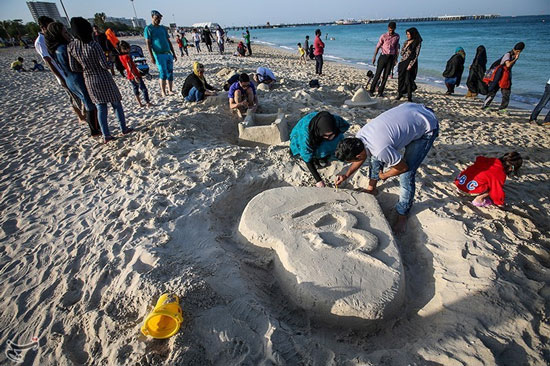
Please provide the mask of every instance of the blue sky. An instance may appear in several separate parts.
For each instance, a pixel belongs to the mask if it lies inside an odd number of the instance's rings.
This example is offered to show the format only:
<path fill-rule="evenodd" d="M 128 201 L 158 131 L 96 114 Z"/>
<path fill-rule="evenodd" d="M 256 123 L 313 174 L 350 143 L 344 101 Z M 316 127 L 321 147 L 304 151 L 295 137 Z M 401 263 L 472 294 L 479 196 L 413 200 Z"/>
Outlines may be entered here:
<path fill-rule="evenodd" d="M 528 0 L 514 1 L 492 0 L 395 0 L 391 1 L 347 0 L 326 1 L 318 0 L 254 0 L 242 1 L 220 0 L 198 1 L 176 0 L 135 0 L 134 2 L 138 16 L 150 21 L 150 10 L 154 8 L 160 11 L 164 16 L 163 23 L 171 23 L 175 20 L 178 25 L 189 25 L 193 23 L 211 21 L 226 25 L 250 25 L 265 24 L 268 20 L 271 24 L 325 21 L 336 20 L 342 18 L 370 19 L 379 18 L 398 18 L 446 15 L 498 14 L 508 16 L 550 14 L 550 0 Z M 96 12 L 104 12 L 110 16 L 131 18 L 134 14 L 130 0 L 63 0 L 69 16 L 93 17 Z M 0 0 L 0 20 L 11 19 L 21 19 L 25 22 L 32 20 L 25 0 Z M 48 0 L 57 3 L 60 12 L 62 13 L 60 0 Z"/>

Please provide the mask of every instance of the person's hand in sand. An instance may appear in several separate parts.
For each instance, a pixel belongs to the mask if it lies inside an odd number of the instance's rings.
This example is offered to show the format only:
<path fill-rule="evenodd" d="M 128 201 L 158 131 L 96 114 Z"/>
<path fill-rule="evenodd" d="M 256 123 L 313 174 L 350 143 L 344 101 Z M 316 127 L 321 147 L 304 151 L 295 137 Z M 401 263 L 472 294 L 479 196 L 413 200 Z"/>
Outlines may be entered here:
<path fill-rule="evenodd" d="M 335 181 L 335 185 L 338 186 L 339 186 L 346 181 L 348 177 L 345 175 L 337 175 Z"/>
<path fill-rule="evenodd" d="M 235 82 L 230 86 L 228 94 L 230 109 L 236 109 L 242 114 L 246 114 L 247 110 L 257 106 L 258 102 L 256 91 L 254 84 L 250 82 L 250 78 L 248 74 L 244 73 L 239 75 L 239 80 Z"/>

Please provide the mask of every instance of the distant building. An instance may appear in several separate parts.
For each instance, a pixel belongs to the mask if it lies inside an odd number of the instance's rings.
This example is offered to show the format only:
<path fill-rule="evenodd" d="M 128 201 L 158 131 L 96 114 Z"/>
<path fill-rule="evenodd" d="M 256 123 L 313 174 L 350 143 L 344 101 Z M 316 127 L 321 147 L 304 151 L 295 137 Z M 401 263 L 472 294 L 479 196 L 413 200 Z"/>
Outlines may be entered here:
<path fill-rule="evenodd" d="M 127 25 L 131 27 L 139 27 L 143 28 L 147 25 L 145 20 L 141 18 L 136 18 L 134 17 L 131 19 L 120 17 L 106 17 L 105 21 L 108 22 L 117 23 L 121 23 Z"/>
<path fill-rule="evenodd" d="M 147 25 L 145 20 L 141 18 L 135 18 L 135 17 L 131 19 L 120 17 L 114 17 L 106 16 L 105 21 L 106 22 L 115 23 L 119 23 L 124 24 L 130 27 L 139 27 L 143 28 Z M 88 21 L 92 24 L 96 23 L 94 18 L 89 18 Z"/>
<path fill-rule="evenodd" d="M 148 25 L 147 24 L 145 20 L 146 19 L 138 18 L 134 18 L 136 17 L 132 18 L 133 26 L 135 27 L 144 28 Z"/>
<path fill-rule="evenodd" d="M 55 20 L 64 24 L 68 27 L 69 25 L 68 21 L 65 17 L 61 17 L 57 7 L 56 3 L 51 2 L 33 1 L 28 1 L 27 4 L 32 16 L 33 16 L 34 21 L 38 23 L 38 18 L 41 16 L 47 16 Z"/>

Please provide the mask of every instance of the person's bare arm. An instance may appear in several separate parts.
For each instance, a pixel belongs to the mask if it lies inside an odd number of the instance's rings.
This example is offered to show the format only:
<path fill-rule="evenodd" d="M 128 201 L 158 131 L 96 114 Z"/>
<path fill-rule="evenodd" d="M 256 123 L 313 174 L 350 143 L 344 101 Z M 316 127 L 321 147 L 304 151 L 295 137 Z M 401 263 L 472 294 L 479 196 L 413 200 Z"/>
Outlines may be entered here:
<path fill-rule="evenodd" d="M 177 57 L 172 44 L 170 41 L 169 37 L 167 35 L 169 45 L 174 58 L 174 61 L 177 61 Z"/>
<path fill-rule="evenodd" d="M 507 66 L 509 68 L 513 66 L 518 59 L 519 58 L 519 54 L 517 55 L 516 55 L 514 59 L 509 61 L 505 61 L 505 66 Z"/>
<path fill-rule="evenodd" d="M 152 49 L 151 39 L 146 39 L 146 43 L 148 51 L 153 62 L 156 62 Z"/>
<path fill-rule="evenodd" d="M 357 171 L 362 165 L 366 159 L 366 158 L 361 160 L 353 162 L 350 166 L 347 171 L 344 175 L 337 175 L 335 182 L 336 185 L 340 185 L 342 183 Z"/>
<path fill-rule="evenodd" d="M 230 98 L 229 101 L 231 110 L 237 108 L 241 106 L 247 106 L 247 102 L 245 101 L 244 101 L 237 103 L 234 98 Z"/>
<path fill-rule="evenodd" d="M 376 61 L 376 57 L 380 48 L 379 46 L 376 46 L 372 61 L 373 66 L 374 65 Z"/>
<path fill-rule="evenodd" d="M 388 179 L 388 178 L 399 175 L 405 172 L 409 169 L 408 165 L 402 160 L 397 164 L 395 165 L 390 168 L 385 172 L 379 172 L 379 178 L 382 180 Z"/>

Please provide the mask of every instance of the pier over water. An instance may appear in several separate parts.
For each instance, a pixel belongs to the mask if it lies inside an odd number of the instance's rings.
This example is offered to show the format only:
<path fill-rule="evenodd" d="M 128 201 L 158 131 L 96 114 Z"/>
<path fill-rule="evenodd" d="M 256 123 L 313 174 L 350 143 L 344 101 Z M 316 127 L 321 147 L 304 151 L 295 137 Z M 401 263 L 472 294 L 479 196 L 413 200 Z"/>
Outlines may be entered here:
<path fill-rule="evenodd" d="M 378 23 L 386 23 L 390 21 L 394 21 L 398 23 L 409 22 L 420 22 L 443 21 L 460 21 L 473 20 L 492 19 L 500 17 L 500 15 L 444 15 L 446 16 L 425 17 L 405 18 L 401 18 L 393 19 L 395 18 L 379 19 L 365 19 L 358 22 L 363 24 Z M 256 29 L 283 28 L 305 26 L 327 26 L 338 25 L 337 22 L 324 22 L 306 23 L 284 24 L 275 24 L 271 25 L 269 22 L 265 25 L 245 26 L 226 27 L 225 30 L 233 30 Z"/>

